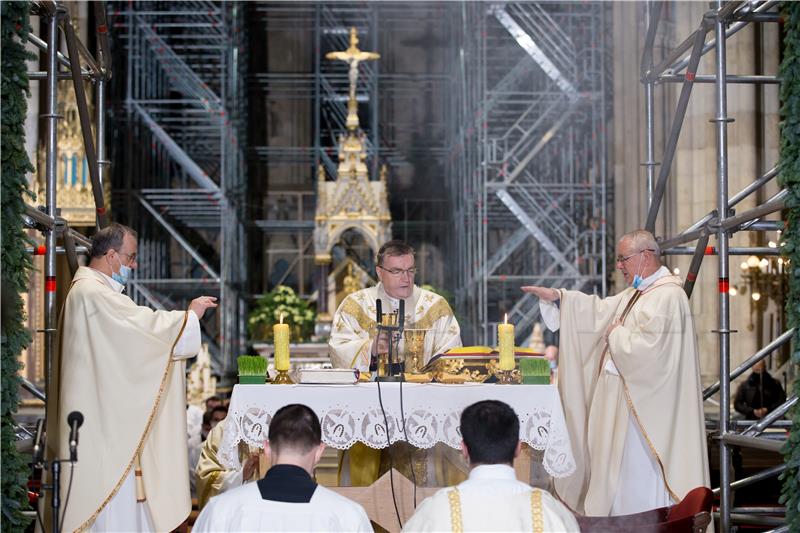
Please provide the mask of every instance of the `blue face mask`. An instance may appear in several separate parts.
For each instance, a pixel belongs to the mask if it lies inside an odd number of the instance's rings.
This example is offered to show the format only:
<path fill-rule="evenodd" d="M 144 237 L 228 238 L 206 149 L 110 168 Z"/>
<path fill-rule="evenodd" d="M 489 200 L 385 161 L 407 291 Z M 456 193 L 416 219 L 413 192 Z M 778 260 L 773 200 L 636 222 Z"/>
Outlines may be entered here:
<path fill-rule="evenodd" d="M 638 289 L 641 284 L 643 281 L 643 279 L 639 273 L 638 273 L 634 275 L 632 286 L 634 289 Z M 640 260 L 639 265 L 637 268 L 638 271 L 641 267 L 643 256 Z"/>
<path fill-rule="evenodd" d="M 113 279 L 122 285 L 125 286 L 132 275 L 133 270 L 129 267 L 121 264 L 120 260 L 120 268 L 119 272 L 112 272 L 112 279 Z"/>

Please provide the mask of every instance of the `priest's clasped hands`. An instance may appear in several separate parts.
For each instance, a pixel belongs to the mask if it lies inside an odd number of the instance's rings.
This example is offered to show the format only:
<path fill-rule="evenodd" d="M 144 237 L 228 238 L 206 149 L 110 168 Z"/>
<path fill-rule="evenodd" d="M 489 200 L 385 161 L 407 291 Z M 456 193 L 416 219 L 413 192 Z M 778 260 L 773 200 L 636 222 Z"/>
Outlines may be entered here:
<path fill-rule="evenodd" d="M 210 308 L 214 308 L 218 306 L 216 297 L 208 296 L 202 296 L 192 300 L 188 308 L 189 311 L 193 311 L 199 319 L 202 319 L 206 310 Z"/>

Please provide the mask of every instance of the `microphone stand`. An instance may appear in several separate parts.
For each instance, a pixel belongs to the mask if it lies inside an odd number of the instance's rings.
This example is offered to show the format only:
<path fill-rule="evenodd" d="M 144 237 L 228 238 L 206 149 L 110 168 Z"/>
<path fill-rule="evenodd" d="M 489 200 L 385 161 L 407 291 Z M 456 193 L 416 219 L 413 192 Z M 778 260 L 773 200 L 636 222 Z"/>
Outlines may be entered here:
<path fill-rule="evenodd" d="M 399 344 L 404 327 L 404 323 L 405 305 L 404 300 L 400 300 L 398 313 L 387 313 L 388 320 L 384 321 L 381 309 L 381 300 L 377 300 L 376 304 L 377 314 L 377 319 L 376 326 L 379 337 L 383 332 L 387 335 L 389 340 L 388 344 L 387 363 L 382 372 L 380 363 L 377 366 L 377 372 L 376 381 L 387 382 L 397 382 L 404 381 L 404 363 L 398 360 L 399 350 Z"/>
<path fill-rule="evenodd" d="M 61 502 L 60 495 L 60 485 L 61 463 L 69 463 L 74 464 L 77 460 L 77 454 L 76 450 L 71 450 L 71 455 L 70 459 L 61 459 L 55 458 L 49 461 L 43 460 L 44 448 L 42 444 L 42 430 L 43 420 L 40 420 L 37 426 L 36 441 L 34 445 L 35 452 L 31 466 L 34 470 L 38 468 L 44 470 L 48 470 L 48 464 L 51 474 L 51 483 L 47 484 L 41 483 L 37 498 L 37 507 L 39 497 L 44 490 L 51 490 L 51 509 L 52 533 L 60 533 L 60 528 L 59 522 Z M 78 428 L 83 420 L 82 415 Z M 77 438 L 74 446 L 77 448 Z M 42 529 L 44 529 L 44 524 L 42 523 Z"/>

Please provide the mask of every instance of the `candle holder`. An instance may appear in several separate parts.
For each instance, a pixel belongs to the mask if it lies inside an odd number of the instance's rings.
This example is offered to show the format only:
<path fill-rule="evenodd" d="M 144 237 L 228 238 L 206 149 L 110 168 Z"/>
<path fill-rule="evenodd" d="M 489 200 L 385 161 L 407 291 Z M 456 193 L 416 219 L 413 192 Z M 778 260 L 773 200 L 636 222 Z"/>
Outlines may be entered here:
<path fill-rule="evenodd" d="M 519 384 L 522 382 L 521 375 L 518 369 L 507 370 L 503 370 L 497 369 L 494 373 L 497 379 L 497 384 Z"/>
<path fill-rule="evenodd" d="M 294 384 L 294 382 L 289 375 L 288 370 L 278 370 L 276 377 L 272 380 L 272 384 Z"/>

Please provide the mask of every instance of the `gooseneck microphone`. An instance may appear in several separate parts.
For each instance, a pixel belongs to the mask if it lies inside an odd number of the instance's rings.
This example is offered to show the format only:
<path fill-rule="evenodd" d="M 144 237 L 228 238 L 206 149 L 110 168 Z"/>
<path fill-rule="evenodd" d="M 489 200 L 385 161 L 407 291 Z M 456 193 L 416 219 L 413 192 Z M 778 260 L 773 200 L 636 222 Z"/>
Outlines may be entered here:
<path fill-rule="evenodd" d="M 79 429 L 84 421 L 84 417 L 80 411 L 73 411 L 68 416 L 67 421 L 70 428 L 69 441 L 69 445 L 70 461 L 74 462 L 77 461 L 77 450 L 79 434 Z"/>
<path fill-rule="evenodd" d="M 398 321 L 398 333 L 402 334 L 404 327 L 405 303 L 404 299 L 399 300 Z"/>
<path fill-rule="evenodd" d="M 383 316 L 382 309 L 382 303 L 381 299 L 377 299 L 376 302 L 376 323 L 381 325 Z"/>

